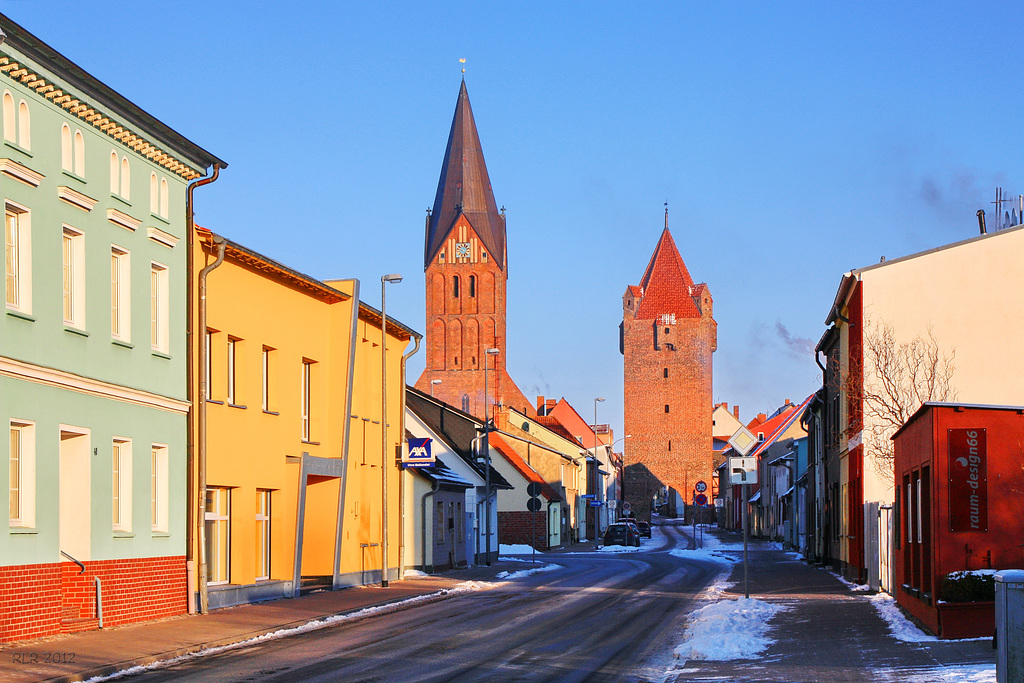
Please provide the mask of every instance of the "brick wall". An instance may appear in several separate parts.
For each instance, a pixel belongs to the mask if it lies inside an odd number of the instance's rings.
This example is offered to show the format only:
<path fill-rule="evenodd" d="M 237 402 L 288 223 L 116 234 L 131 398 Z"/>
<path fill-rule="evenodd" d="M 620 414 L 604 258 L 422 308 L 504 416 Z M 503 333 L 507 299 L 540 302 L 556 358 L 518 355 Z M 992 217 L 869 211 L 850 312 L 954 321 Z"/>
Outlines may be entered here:
<path fill-rule="evenodd" d="M 104 626 L 112 626 L 182 614 L 187 611 L 186 573 L 184 556 L 165 557 L 91 561 L 83 563 L 87 569 L 82 573 L 77 565 L 69 562 L 48 564 L 0 567 L 0 583 L 5 589 L 0 597 L 0 643 L 97 628 L 95 577 L 101 578 Z"/>
<path fill-rule="evenodd" d="M 519 511 L 498 512 L 498 532 L 499 544 L 523 544 L 532 546 L 536 543 L 536 549 L 548 549 L 548 537 L 546 524 L 547 514 L 543 509 L 537 512 Z"/>

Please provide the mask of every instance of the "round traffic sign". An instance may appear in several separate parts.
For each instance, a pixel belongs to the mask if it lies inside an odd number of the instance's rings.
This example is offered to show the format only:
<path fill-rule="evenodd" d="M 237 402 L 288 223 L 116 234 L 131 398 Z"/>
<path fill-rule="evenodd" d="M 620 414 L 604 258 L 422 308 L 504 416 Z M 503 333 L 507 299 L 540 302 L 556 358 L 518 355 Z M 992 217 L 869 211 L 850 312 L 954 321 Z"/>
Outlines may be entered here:
<path fill-rule="evenodd" d="M 541 499 L 534 497 L 528 498 L 527 505 L 528 511 L 532 512 L 536 512 L 541 510 L 542 504 Z"/>
<path fill-rule="evenodd" d="M 698 481 L 695 485 L 695 490 L 699 493 L 704 493 L 707 489 L 707 484 L 703 481 Z"/>
<path fill-rule="evenodd" d="M 540 496 L 542 488 L 540 482 L 530 482 L 527 487 L 527 494 L 532 497 Z"/>
<path fill-rule="evenodd" d="M 702 493 L 696 495 L 695 500 L 696 505 L 703 506 L 707 505 L 708 500 L 706 495 Z"/>

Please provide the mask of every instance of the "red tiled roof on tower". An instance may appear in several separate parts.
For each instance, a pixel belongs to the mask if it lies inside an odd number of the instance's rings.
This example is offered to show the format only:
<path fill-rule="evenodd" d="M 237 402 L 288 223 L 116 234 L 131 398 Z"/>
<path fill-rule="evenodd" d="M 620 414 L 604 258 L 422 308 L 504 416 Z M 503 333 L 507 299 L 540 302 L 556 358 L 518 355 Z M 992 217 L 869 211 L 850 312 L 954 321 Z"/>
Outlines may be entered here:
<path fill-rule="evenodd" d="M 464 215 L 499 267 L 505 269 L 505 225 L 494 198 L 464 80 L 460 89 L 436 194 L 426 233 L 425 256 L 425 269 L 437 255 L 460 215 Z"/>
<path fill-rule="evenodd" d="M 636 313 L 636 319 L 655 319 L 666 314 L 673 314 L 679 318 L 700 318 L 701 312 L 694 298 L 698 293 L 693 281 L 678 251 L 667 226 L 661 236 L 639 286 L 644 293 Z"/>

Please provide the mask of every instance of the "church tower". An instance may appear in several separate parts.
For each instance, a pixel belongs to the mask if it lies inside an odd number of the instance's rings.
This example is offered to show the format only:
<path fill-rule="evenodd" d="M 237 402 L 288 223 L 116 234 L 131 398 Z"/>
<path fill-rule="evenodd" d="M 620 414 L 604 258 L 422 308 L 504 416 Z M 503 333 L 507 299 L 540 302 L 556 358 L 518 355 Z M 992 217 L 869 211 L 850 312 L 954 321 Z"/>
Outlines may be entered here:
<path fill-rule="evenodd" d="M 484 417 L 485 368 L 487 397 L 491 404 L 486 413 L 493 416 L 493 404 L 501 404 L 534 415 L 535 410 L 506 372 L 506 321 L 507 253 L 504 209 L 499 213 L 492 190 L 464 80 L 460 89 L 433 207 L 426 218 L 425 243 L 426 316 L 426 366 L 415 387 L 477 417 Z M 487 349 L 498 349 L 498 354 L 487 354 Z"/>
<path fill-rule="evenodd" d="M 652 499 L 664 484 L 673 488 L 688 502 L 695 483 L 702 480 L 710 487 L 712 471 L 712 354 L 717 348 L 717 326 L 712 316 L 712 298 L 706 284 L 694 284 L 669 232 L 666 208 L 665 227 L 639 285 L 628 287 L 623 297 L 623 317 L 619 348 L 624 356 L 624 430 L 631 436 L 624 445 L 624 494 L 638 519 L 649 519 Z"/>

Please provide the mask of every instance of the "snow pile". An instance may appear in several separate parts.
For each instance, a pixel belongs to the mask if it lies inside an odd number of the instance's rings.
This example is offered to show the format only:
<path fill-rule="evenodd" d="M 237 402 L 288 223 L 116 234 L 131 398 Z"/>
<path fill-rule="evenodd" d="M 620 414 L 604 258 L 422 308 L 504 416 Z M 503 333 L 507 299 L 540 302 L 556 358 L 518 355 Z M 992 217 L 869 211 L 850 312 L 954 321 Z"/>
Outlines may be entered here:
<path fill-rule="evenodd" d="M 636 546 L 610 545 L 602 546 L 596 552 L 609 553 L 639 552 L 641 548 Z"/>
<path fill-rule="evenodd" d="M 539 567 L 512 572 L 502 571 L 495 578 L 505 580 L 513 580 L 522 578 L 543 572 L 553 571 L 562 567 L 561 565 L 553 564 L 548 564 Z"/>
<path fill-rule="evenodd" d="M 694 559 L 702 559 L 722 564 L 731 565 L 740 562 L 742 558 L 724 554 L 719 551 L 706 548 L 702 550 L 695 550 L 673 549 L 669 551 L 669 554 L 675 557 Z"/>
<path fill-rule="evenodd" d="M 682 643 L 674 651 L 677 658 L 685 660 L 709 660 L 718 661 L 740 659 L 752 659 L 775 641 L 767 636 L 769 629 L 767 622 L 786 607 L 751 598 L 740 598 L 735 600 L 723 600 L 709 604 L 695 611 L 690 615 Z"/>
<path fill-rule="evenodd" d="M 916 671 L 912 673 L 900 671 L 900 683 L 997 683 L 995 664 L 965 664 L 954 666 L 938 667 Z"/>
<path fill-rule="evenodd" d="M 832 571 L 828 571 L 831 574 L 847 587 L 850 591 L 867 591 L 871 588 L 866 584 L 860 584 L 854 583 L 848 580 L 841 575 Z"/>
<path fill-rule="evenodd" d="M 531 554 L 535 551 L 531 546 L 523 544 L 507 545 L 509 544 L 501 544 L 499 547 L 499 554 L 516 555 Z M 537 554 L 541 554 L 539 550 Z"/>
<path fill-rule="evenodd" d="M 897 606 L 894 598 L 888 594 L 880 593 L 869 597 L 870 601 L 888 626 L 892 636 L 898 640 L 905 642 L 929 642 L 939 640 L 934 636 L 930 636 L 926 634 L 906 618 Z"/>
<path fill-rule="evenodd" d="M 409 569 L 403 571 L 403 577 L 426 577 L 431 576 L 426 573 L 419 570 Z"/>

